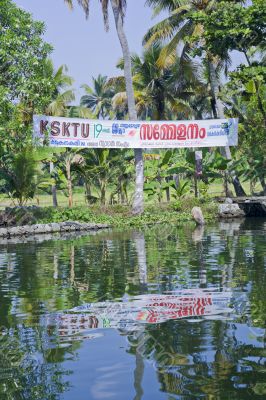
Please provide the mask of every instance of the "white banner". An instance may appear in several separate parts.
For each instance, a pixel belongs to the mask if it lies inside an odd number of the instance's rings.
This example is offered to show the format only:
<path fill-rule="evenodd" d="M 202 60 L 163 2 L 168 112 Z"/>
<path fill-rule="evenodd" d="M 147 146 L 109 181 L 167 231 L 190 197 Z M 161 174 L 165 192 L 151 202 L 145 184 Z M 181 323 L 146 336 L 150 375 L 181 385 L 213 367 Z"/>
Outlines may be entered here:
<path fill-rule="evenodd" d="M 225 146 L 236 146 L 238 141 L 238 119 L 201 120 L 195 121 L 122 121 L 100 120 L 89 120 L 77 118 L 69 118 L 42 116 L 34 115 L 34 137 L 38 145 L 41 145 L 45 143 L 53 147 L 73 147 L 96 148 L 143 148 L 147 149 L 164 148 L 218 147 Z"/>

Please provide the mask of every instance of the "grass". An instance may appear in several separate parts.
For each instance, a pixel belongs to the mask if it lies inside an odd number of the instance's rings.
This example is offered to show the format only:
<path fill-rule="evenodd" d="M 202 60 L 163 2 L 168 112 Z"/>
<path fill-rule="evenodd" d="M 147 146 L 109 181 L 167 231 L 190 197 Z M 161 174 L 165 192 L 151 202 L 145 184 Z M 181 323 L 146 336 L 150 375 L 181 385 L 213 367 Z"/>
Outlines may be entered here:
<path fill-rule="evenodd" d="M 34 197 L 34 199 L 28 201 L 27 206 L 34 205 L 42 207 L 47 207 L 52 206 L 52 195 L 44 193 L 40 193 Z M 211 198 L 215 197 L 224 196 L 224 189 L 222 183 L 218 180 L 209 185 L 207 193 Z M 83 187 L 75 187 L 73 193 L 74 205 L 75 207 L 87 205 L 86 201 Z M 68 199 L 63 191 L 58 190 L 57 193 L 58 203 L 60 207 L 68 207 Z M 12 202 L 8 196 L 0 193 L 0 209 L 7 207 L 13 206 Z M 244 181 L 243 186 L 248 196 L 250 193 L 250 188 L 248 183 Z M 151 199 L 146 199 L 146 203 L 152 205 L 157 200 Z M 254 189 L 260 192 L 261 188 L 260 185 Z M 229 184 L 229 187 L 234 194 L 233 186 Z M 193 196 L 192 192 L 190 196 Z"/>
<path fill-rule="evenodd" d="M 224 196 L 222 183 L 217 180 L 206 189 L 201 191 L 199 200 L 194 198 L 193 192 L 188 193 L 185 197 L 180 198 L 169 203 L 159 203 L 155 197 L 151 199 L 145 198 L 145 212 L 140 216 L 132 216 L 130 206 L 118 205 L 107 206 L 93 205 L 88 205 L 85 200 L 84 189 L 81 187 L 74 189 L 74 207 L 68 209 L 68 199 L 61 190 L 57 192 L 59 208 L 52 208 L 52 196 L 47 194 L 39 194 L 33 200 L 28 202 L 27 205 L 34 205 L 39 207 L 27 212 L 27 216 L 24 220 L 24 223 L 39 223 L 60 222 L 70 220 L 74 220 L 84 222 L 105 223 L 117 227 L 139 227 L 152 224 L 161 223 L 167 223 L 174 224 L 178 222 L 183 222 L 191 220 L 191 211 L 194 206 L 200 206 L 206 220 L 215 219 L 217 215 L 217 205 L 213 197 Z M 0 195 L 0 209 L 13 205 L 8 196 Z M 19 225 L 22 218 L 19 212 L 18 215 L 15 215 L 15 219 Z M 247 193 L 249 193 L 249 185 L 244 182 L 244 187 Z"/>
<path fill-rule="evenodd" d="M 164 203 L 149 205 L 145 208 L 145 212 L 140 216 L 132 216 L 130 206 L 115 205 L 104 207 L 96 205 L 92 206 L 64 207 L 55 208 L 51 207 L 44 207 L 29 209 L 23 215 L 23 210 L 13 209 L 11 217 L 15 217 L 16 224 L 20 224 L 23 220 L 23 224 L 28 223 L 34 224 L 39 223 L 46 223 L 68 221 L 77 221 L 103 224 L 107 224 L 113 227 L 134 227 L 139 228 L 160 223 L 175 224 L 192 220 L 191 213 L 191 209 L 195 206 L 201 207 L 206 220 L 213 220 L 217 214 L 217 204 L 212 201 L 204 201 L 199 199 L 187 198 L 182 201 L 178 201 L 173 203 Z"/>

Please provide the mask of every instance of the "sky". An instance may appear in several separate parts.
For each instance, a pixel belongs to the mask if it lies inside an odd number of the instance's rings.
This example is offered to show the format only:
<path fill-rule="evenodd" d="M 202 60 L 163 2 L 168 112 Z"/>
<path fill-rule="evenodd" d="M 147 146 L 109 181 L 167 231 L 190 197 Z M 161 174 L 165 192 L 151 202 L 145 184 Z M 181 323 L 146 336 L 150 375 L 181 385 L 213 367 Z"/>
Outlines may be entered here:
<path fill-rule="evenodd" d="M 77 102 L 84 91 L 79 87 L 85 83 L 90 85 L 92 81 L 92 77 L 96 77 L 100 74 L 110 76 L 121 75 L 121 71 L 116 69 L 116 64 L 122 55 L 111 12 L 110 13 L 110 31 L 106 32 L 104 28 L 100 4 L 99 0 L 92 0 L 92 4 L 89 18 L 87 21 L 81 8 L 77 6 L 77 0 L 74 11 L 70 11 L 63 0 L 13 0 L 16 4 L 32 14 L 34 19 L 44 21 L 46 26 L 45 40 L 53 46 L 54 50 L 51 56 L 56 69 L 62 64 L 66 64 L 68 68 L 68 74 L 75 79 L 76 98 Z M 125 29 L 129 43 L 130 51 L 141 54 L 142 50 L 142 40 L 149 27 L 153 26 L 156 22 L 162 19 L 162 15 L 153 20 L 151 8 L 145 6 L 145 0 L 127 0 L 128 5 L 126 14 L 125 25 Z M 233 57 L 233 68 L 238 64 L 241 58 L 235 51 Z"/>
<path fill-rule="evenodd" d="M 44 21 L 46 26 L 45 40 L 53 46 L 54 50 L 51 57 L 56 68 L 63 64 L 68 65 L 68 74 L 75 79 L 75 87 L 77 91 L 77 99 L 83 93 L 80 87 L 83 83 L 91 84 L 91 76 L 95 77 L 99 74 L 111 76 L 121 75 L 121 71 L 116 69 L 116 64 L 122 55 L 111 12 L 110 13 L 110 31 L 106 32 L 104 28 L 100 4 L 98 0 L 92 0 L 92 3 L 89 20 L 86 20 L 82 9 L 76 5 L 75 9 L 71 12 L 66 5 L 63 0 L 15 0 L 16 4 L 33 15 L 34 19 Z M 128 0 L 128 4 L 125 22 L 125 30 L 127 34 L 131 52 L 141 53 L 142 45 L 142 39 L 148 28 L 161 18 L 152 19 L 152 10 L 145 6 L 145 0 Z"/>

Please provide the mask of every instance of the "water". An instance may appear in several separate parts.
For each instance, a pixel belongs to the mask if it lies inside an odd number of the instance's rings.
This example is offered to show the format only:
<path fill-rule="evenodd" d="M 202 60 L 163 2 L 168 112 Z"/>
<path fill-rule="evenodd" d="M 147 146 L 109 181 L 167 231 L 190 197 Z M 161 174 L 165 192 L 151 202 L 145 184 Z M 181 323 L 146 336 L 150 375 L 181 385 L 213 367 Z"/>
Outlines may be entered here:
<path fill-rule="evenodd" d="M 0 241 L 0 399 L 72 400 L 105 399 L 126 400 L 155 399 L 266 399 L 266 249 L 265 242 L 266 220 L 250 219 L 243 223 L 222 223 L 195 230 L 192 225 L 173 227 L 160 225 L 143 231 L 103 231 L 92 235 L 56 237 L 44 236 L 19 242 L 15 239 Z"/>

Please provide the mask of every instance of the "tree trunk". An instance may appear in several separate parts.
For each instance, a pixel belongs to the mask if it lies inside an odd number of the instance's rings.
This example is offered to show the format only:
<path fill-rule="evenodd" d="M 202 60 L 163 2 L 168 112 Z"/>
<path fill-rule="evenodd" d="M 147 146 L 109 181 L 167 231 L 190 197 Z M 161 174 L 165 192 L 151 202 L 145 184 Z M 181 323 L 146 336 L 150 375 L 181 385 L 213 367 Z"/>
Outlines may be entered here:
<path fill-rule="evenodd" d="M 179 180 L 180 182 L 179 175 L 178 174 L 174 174 L 173 177 L 174 183 L 175 181 L 175 188 L 178 189 L 179 185 Z"/>
<path fill-rule="evenodd" d="M 166 198 L 167 202 L 170 202 L 170 196 L 171 198 L 170 189 L 168 186 L 166 189 Z M 167 177 L 166 176 L 165 180 L 168 184 L 169 181 L 169 178 Z"/>
<path fill-rule="evenodd" d="M 70 281 L 71 285 L 74 285 L 75 283 L 75 249 L 74 245 L 71 245 L 70 260 Z"/>
<path fill-rule="evenodd" d="M 120 202 L 121 204 L 125 204 L 125 197 L 124 184 L 125 184 L 123 176 L 120 176 L 119 179 L 119 190 Z"/>
<path fill-rule="evenodd" d="M 73 195 L 72 186 L 71 169 L 71 160 L 69 159 L 70 160 L 66 160 L 66 165 L 67 183 L 68 193 L 69 203 L 69 207 L 72 207 L 73 205 Z"/>
<path fill-rule="evenodd" d="M 230 198 L 233 197 L 233 193 L 231 191 L 229 187 L 228 176 L 227 170 L 226 172 L 225 170 L 223 182 L 224 188 L 225 196 Z"/>
<path fill-rule="evenodd" d="M 142 284 L 142 289 L 146 291 L 147 287 L 146 287 L 148 279 L 147 272 L 147 262 L 146 249 L 146 245 L 145 238 L 143 232 L 135 231 L 134 231 L 132 235 L 132 239 L 134 240 L 136 249 L 138 263 L 139 271 L 139 279 L 141 286 Z"/>
<path fill-rule="evenodd" d="M 102 185 L 101 183 L 100 195 L 100 199 L 101 205 L 105 205 L 106 201 L 106 188 L 104 182 Z"/>
<path fill-rule="evenodd" d="M 209 65 L 210 78 L 211 92 L 214 111 L 215 118 L 225 119 L 223 103 L 221 101 L 218 96 L 219 92 L 219 82 L 217 76 L 215 67 L 213 62 L 209 59 L 208 61 Z M 241 184 L 239 179 L 236 174 L 235 171 L 231 171 L 230 173 L 232 180 L 233 185 L 237 196 L 245 196 L 246 194 Z M 231 155 L 230 146 L 222 147 L 220 149 L 222 156 L 226 158 L 227 160 L 231 160 Z"/>
<path fill-rule="evenodd" d="M 131 60 L 129 48 L 128 43 L 123 27 L 123 22 L 121 14 L 118 7 L 117 0 L 111 0 L 112 7 L 118 36 L 121 46 L 124 60 L 124 71 L 125 77 L 127 98 L 128 104 L 129 116 L 130 120 L 137 120 L 137 116 L 135 104 L 134 92 L 132 78 L 132 73 Z M 144 184 L 144 165 L 143 158 L 142 149 L 134 149 L 135 159 L 136 176 L 135 187 L 135 193 L 133 203 L 133 208 L 132 210 L 133 214 L 141 214 L 144 209 L 144 196 L 143 192 Z"/>
<path fill-rule="evenodd" d="M 88 203 L 90 204 L 91 200 L 91 190 L 90 183 L 88 183 L 85 179 L 85 196 Z"/>
<path fill-rule="evenodd" d="M 261 183 L 263 196 L 266 196 L 266 185 L 264 177 L 260 177 L 259 179 L 260 183 Z"/>
<path fill-rule="evenodd" d="M 222 103 L 218 96 L 219 92 L 219 81 L 217 77 L 216 70 L 214 63 L 210 60 L 209 61 L 209 73 L 210 79 L 211 93 L 213 108 L 214 117 L 224 119 L 225 117 L 224 112 L 224 108 Z"/>
<path fill-rule="evenodd" d="M 144 374 L 144 365 L 143 357 L 141 353 L 141 348 L 140 350 L 137 346 L 135 355 L 136 361 L 136 366 L 134 372 L 134 383 L 135 393 L 134 400 L 141 400 L 143 397 L 144 392 L 142 386 L 142 382 Z"/>
<path fill-rule="evenodd" d="M 53 207 L 58 207 L 57 194 L 56 185 L 52 185 L 51 187 L 53 203 Z M 52 162 L 50 162 L 50 175 L 53 172 L 54 168 L 54 163 Z"/>

